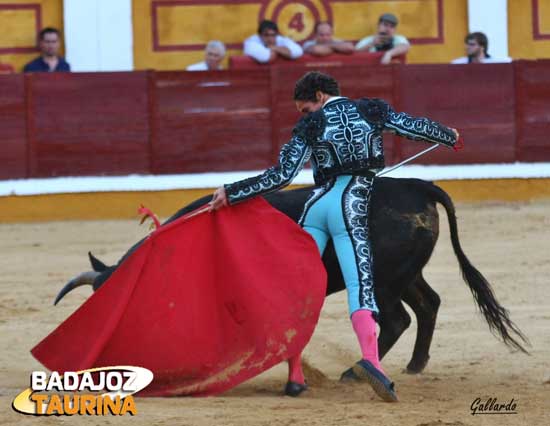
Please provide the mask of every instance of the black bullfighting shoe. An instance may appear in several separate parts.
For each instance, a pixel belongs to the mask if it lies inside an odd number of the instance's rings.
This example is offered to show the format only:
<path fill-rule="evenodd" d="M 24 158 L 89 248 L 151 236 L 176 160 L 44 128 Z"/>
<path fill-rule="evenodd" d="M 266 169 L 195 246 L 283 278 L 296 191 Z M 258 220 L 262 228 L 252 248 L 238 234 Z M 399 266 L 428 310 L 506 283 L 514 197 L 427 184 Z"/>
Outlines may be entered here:
<path fill-rule="evenodd" d="M 300 384 L 295 382 L 289 381 L 288 381 L 285 387 L 285 395 L 295 397 L 299 396 L 302 392 L 308 389 L 308 388 L 307 384 Z"/>
<path fill-rule="evenodd" d="M 372 363 L 366 360 L 360 360 L 350 369 L 343 373 L 341 380 L 342 380 L 346 374 L 346 380 L 352 379 L 357 380 L 364 380 L 369 383 L 377 395 L 387 402 L 397 402 L 398 400 L 394 387 L 394 383 L 389 380 L 384 374 L 374 367 Z"/>
<path fill-rule="evenodd" d="M 354 382 L 362 380 L 357 376 L 353 370 L 353 367 L 350 368 L 343 372 L 340 378 L 340 382 Z"/>

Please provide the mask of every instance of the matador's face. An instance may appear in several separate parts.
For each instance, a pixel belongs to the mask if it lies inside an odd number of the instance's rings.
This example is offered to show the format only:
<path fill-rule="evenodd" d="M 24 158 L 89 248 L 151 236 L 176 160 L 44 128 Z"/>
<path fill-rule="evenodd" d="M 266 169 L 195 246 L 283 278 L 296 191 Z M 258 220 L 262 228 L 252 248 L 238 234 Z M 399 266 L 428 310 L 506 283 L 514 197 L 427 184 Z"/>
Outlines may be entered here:
<path fill-rule="evenodd" d="M 297 110 L 302 114 L 306 115 L 306 114 L 314 112 L 322 108 L 324 104 L 327 100 L 331 98 L 331 95 L 329 95 L 320 91 L 316 91 L 316 101 L 310 101 L 296 100 L 295 102 Z"/>
<path fill-rule="evenodd" d="M 297 100 L 295 102 L 297 110 L 302 114 L 306 115 L 306 114 L 317 111 L 318 110 L 322 107 L 322 102 L 303 101 Z"/>

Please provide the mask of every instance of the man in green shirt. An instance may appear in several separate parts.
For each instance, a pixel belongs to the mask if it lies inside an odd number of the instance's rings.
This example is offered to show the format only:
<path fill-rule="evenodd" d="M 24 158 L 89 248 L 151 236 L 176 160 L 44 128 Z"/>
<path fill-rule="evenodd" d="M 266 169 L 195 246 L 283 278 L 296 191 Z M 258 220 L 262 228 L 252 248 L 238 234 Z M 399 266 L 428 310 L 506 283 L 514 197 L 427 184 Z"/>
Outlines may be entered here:
<path fill-rule="evenodd" d="M 385 52 L 381 59 L 381 64 L 390 64 L 393 57 L 406 54 L 410 48 L 410 44 L 406 37 L 395 33 L 398 24 L 398 20 L 396 16 L 390 13 L 386 13 L 379 17 L 377 33 L 373 35 L 364 38 L 359 41 L 355 47 L 356 50 L 365 50 L 371 52 L 377 52 L 381 51 Z"/>

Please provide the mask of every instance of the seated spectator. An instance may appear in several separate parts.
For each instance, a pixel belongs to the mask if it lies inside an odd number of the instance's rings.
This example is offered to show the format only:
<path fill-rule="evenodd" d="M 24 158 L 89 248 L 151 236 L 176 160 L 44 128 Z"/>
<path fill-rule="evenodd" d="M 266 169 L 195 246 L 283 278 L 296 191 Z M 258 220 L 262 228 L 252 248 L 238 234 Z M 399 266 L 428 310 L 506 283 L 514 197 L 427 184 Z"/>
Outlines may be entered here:
<path fill-rule="evenodd" d="M 244 54 L 252 58 L 261 63 L 268 63 L 274 61 L 278 56 L 288 59 L 295 59 L 303 55 L 302 47 L 289 38 L 279 35 L 278 27 L 276 23 L 268 20 L 263 20 L 259 25 L 258 34 L 252 35 L 244 41 Z"/>
<path fill-rule="evenodd" d="M 321 56 L 325 56 L 334 53 L 352 54 L 354 50 L 354 47 L 352 43 L 333 38 L 333 29 L 330 23 L 326 22 L 318 22 L 315 27 L 315 39 L 305 42 L 303 46 L 304 51 L 312 55 Z"/>
<path fill-rule="evenodd" d="M 488 38 L 483 32 L 474 32 L 469 34 L 465 38 L 465 48 L 467 56 L 458 58 L 450 62 L 453 64 L 485 63 L 500 63 L 511 62 L 511 58 L 508 57 L 504 58 L 494 58 L 488 54 Z"/>
<path fill-rule="evenodd" d="M 221 64 L 225 56 L 226 51 L 225 46 L 221 41 L 214 40 L 207 43 L 205 50 L 205 60 L 201 62 L 190 65 L 185 69 L 188 71 L 200 71 L 217 70 L 221 70 L 222 66 Z"/>
<path fill-rule="evenodd" d="M 14 73 L 14 69 L 12 65 L 0 62 L 0 74 L 7 74 Z"/>
<path fill-rule="evenodd" d="M 32 61 L 26 64 L 23 70 L 25 72 L 70 72 L 70 66 L 63 58 L 59 56 L 60 44 L 60 34 L 58 30 L 54 28 L 49 27 L 42 30 L 39 34 L 39 44 L 41 55 Z"/>
<path fill-rule="evenodd" d="M 381 64 L 390 64 L 393 57 L 406 54 L 410 49 L 410 44 L 406 37 L 395 33 L 398 24 L 398 20 L 396 16 L 390 13 L 379 16 L 377 34 L 366 37 L 359 41 L 355 47 L 356 50 L 366 50 L 372 52 L 384 51 L 385 52 L 381 59 Z"/>

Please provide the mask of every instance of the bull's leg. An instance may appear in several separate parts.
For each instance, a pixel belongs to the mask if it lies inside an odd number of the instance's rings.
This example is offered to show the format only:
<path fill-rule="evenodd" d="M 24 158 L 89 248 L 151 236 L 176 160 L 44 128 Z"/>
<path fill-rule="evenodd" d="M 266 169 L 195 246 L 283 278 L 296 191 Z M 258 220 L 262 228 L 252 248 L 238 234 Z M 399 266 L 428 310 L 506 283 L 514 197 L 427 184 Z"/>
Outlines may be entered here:
<path fill-rule="evenodd" d="M 437 293 L 430 287 L 420 273 L 413 285 L 407 287 L 403 295 L 403 299 L 411 308 L 414 312 L 417 318 L 417 335 L 411 361 L 407 364 L 406 372 L 410 374 L 417 374 L 423 371 L 427 364 L 429 359 L 429 351 L 434 331 L 438 309 L 440 305 L 440 299 Z"/>
<path fill-rule="evenodd" d="M 293 397 L 297 396 L 307 389 L 303 372 L 302 368 L 301 357 L 301 353 L 287 360 L 289 368 L 288 380 L 285 389 L 285 394 Z"/>
<path fill-rule="evenodd" d="M 382 309 L 380 317 L 380 334 L 378 340 L 379 354 L 381 360 L 385 355 L 393 346 L 402 334 L 409 326 L 411 322 L 411 318 L 400 301 L 398 303 L 387 309 Z"/>

